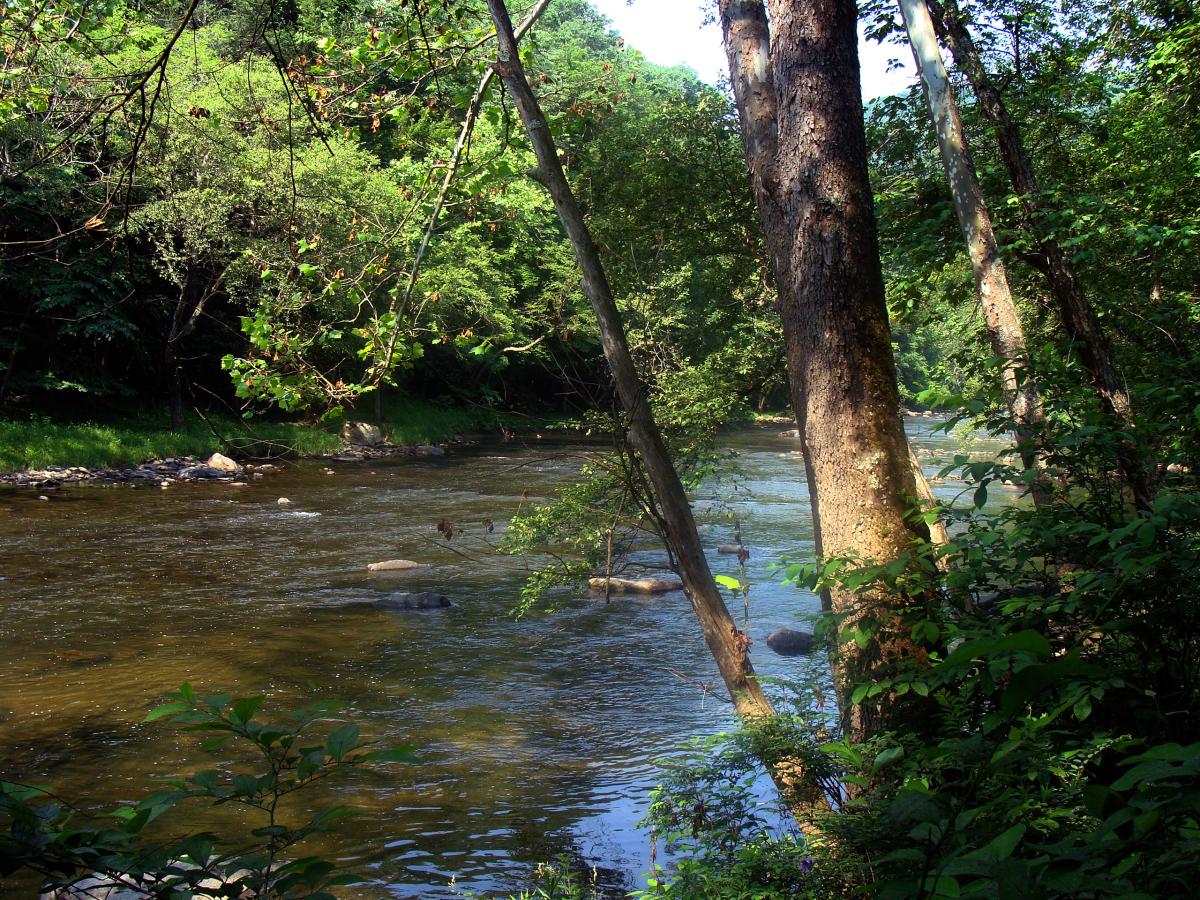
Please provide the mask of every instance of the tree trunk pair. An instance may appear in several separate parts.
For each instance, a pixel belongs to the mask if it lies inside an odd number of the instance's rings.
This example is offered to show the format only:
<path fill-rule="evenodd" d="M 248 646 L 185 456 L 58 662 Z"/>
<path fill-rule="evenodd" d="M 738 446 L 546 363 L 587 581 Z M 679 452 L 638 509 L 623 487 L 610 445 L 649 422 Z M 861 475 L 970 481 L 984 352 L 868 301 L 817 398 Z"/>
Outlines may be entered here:
<path fill-rule="evenodd" d="M 1024 467 L 1036 473 L 1040 466 L 1038 451 L 1041 442 L 1044 418 L 1039 391 L 1031 371 L 1023 327 L 1014 302 L 990 216 L 965 137 L 960 115 L 939 50 L 929 9 L 924 0 L 899 0 L 899 5 L 924 90 L 943 165 L 967 249 L 993 355 L 1002 361 L 1001 388 L 1010 414 Z M 1046 479 L 1039 475 L 1030 487 L 1034 502 L 1042 505 L 1050 498 Z"/>
<path fill-rule="evenodd" d="M 1055 301 L 1061 324 L 1084 366 L 1103 410 L 1131 435 L 1134 427 L 1132 404 L 1128 390 L 1120 376 L 1108 338 L 1084 292 L 1071 259 L 1048 226 L 1040 187 L 1017 124 L 1012 118 L 1000 92 L 988 74 L 956 0 L 926 0 L 936 33 L 951 53 L 958 68 L 966 75 L 981 111 L 995 132 L 1005 170 L 1025 212 L 1026 223 L 1038 245 L 1038 254 L 1031 262 L 1043 272 Z M 1144 461 L 1131 439 L 1122 442 L 1118 461 L 1138 509 L 1149 509 L 1153 502 L 1153 491 Z"/>
<path fill-rule="evenodd" d="M 885 564 L 930 538 L 928 527 L 910 513 L 921 494 L 903 427 L 868 170 L 857 51 L 857 11 L 853 0 L 772 0 L 769 14 L 762 0 L 720 0 L 719 9 L 748 167 L 778 291 L 792 402 L 796 412 L 812 506 L 818 558 L 853 556 Z M 884 725 L 883 711 L 877 703 L 852 704 L 848 694 L 853 685 L 877 676 L 881 666 L 922 655 L 898 621 L 896 609 L 906 601 L 882 591 L 864 595 L 835 590 L 822 597 L 827 609 L 844 619 L 845 627 L 877 628 L 864 643 L 843 642 L 835 655 L 844 731 L 861 739 Z"/>

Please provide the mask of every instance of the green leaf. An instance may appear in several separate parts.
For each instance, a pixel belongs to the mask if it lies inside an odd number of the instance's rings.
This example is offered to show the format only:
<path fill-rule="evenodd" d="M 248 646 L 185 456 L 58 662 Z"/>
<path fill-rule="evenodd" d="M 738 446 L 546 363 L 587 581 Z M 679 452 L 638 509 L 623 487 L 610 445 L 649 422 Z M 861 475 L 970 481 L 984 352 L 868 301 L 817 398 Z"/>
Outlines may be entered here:
<path fill-rule="evenodd" d="M 742 588 L 742 584 L 738 579 L 724 575 L 716 575 L 715 580 L 718 584 L 731 590 L 737 591 Z"/>
<path fill-rule="evenodd" d="M 262 703 L 264 698 L 261 696 L 253 696 L 239 699 L 235 702 L 231 714 L 231 718 L 238 722 L 243 723 L 248 722 L 254 715 Z"/>
<path fill-rule="evenodd" d="M 899 760 L 904 757 L 905 751 L 903 747 L 898 746 L 889 748 L 881 752 L 876 758 L 872 768 L 873 773 L 878 771 Z"/>
<path fill-rule="evenodd" d="M 327 739 L 326 748 L 327 754 L 337 761 L 341 761 L 343 757 L 357 745 L 359 737 L 359 727 L 353 723 L 338 728 Z"/>
<path fill-rule="evenodd" d="M 995 862 L 999 862 L 1011 856 L 1026 831 L 1026 825 L 1019 824 L 1013 826 L 996 837 L 986 845 L 965 856 L 970 859 L 983 859 Z"/>
<path fill-rule="evenodd" d="M 420 761 L 412 748 L 403 747 L 372 751 L 357 758 L 364 762 L 391 762 L 416 763 Z"/>
<path fill-rule="evenodd" d="M 190 710 L 191 706 L 186 703 L 175 702 L 177 703 L 162 704 L 154 709 L 144 718 L 143 722 L 151 722 L 186 711 Z"/>

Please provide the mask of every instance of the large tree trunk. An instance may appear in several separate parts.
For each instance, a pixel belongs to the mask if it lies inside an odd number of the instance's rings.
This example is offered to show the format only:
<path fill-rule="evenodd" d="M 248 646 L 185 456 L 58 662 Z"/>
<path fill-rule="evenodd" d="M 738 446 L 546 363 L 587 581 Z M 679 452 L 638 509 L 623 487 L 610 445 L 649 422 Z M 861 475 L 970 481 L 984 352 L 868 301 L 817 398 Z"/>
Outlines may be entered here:
<path fill-rule="evenodd" d="M 990 78 L 956 0 L 927 0 L 936 32 L 950 50 L 959 69 L 967 76 L 982 113 L 996 134 L 1003 163 L 1024 210 L 1028 226 L 1038 246 L 1040 258 L 1035 263 L 1047 279 L 1065 331 L 1087 372 L 1103 408 L 1126 430 L 1133 431 L 1133 417 L 1130 396 L 1116 366 L 1110 343 L 1082 289 L 1069 255 L 1048 228 L 1040 188 L 1017 125 L 1012 118 L 997 86 Z M 1119 462 L 1139 508 L 1146 509 L 1152 505 L 1153 493 L 1143 461 L 1131 442 L 1125 442 Z"/>
<path fill-rule="evenodd" d="M 778 149 L 777 95 L 771 61 L 770 32 L 767 10 L 763 0 L 719 0 L 719 13 L 731 82 L 740 123 L 747 166 L 770 260 L 771 272 L 777 287 L 790 281 L 789 268 L 792 261 L 789 233 L 783 220 L 775 168 Z M 935 502 L 931 488 L 911 447 L 909 453 L 918 498 L 928 505 Z M 930 536 L 935 543 L 946 544 L 949 536 L 939 520 L 930 524 Z"/>
<path fill-rule="evenodd" d="M 788 359 L 789 386 L 797 417 L 813 509 L 818 554 L 824 558 L 850 554 L 884 563 L 895 559 L 929 536 L 927 527 L 907 514 L 919 495 L 902 422 L 868 172 L 857 53 L 857 16 L 854 0 L 772 0 L 771 72 L 761 75 L 764 23 L 760 4 L 721 4 L 726 33 L 749 35 L 758 47 L 743 39 L 728 46 L 744 128 L 770 109 L 769 100 L 755 105 L 747 89 L 760 90 L 773 78 L 775 98 L 775 159 L 762 166 L 754 158 L 768 149 L 772 134 L 768 126 L 747 128 L 746 142 L 768 245 L 773 258 Z M 918 652 L 892 614 L 900 599 L 882 592 L 866 596 L 836 591 L 824 598 L 828 607 L 852 623 L 873 620 L 882 626 L 863 648 L 853 641 L 840 645 L 836 660 L 841 691 L 872 676 L 883 663 Z M 864 736 L 882 724 L 879 706 L 851 704 L 842 696 L 843 724 L 849 735 Z"/>
<path fill-rule="evenodd" d="M 773 713 L 748 659 L 748 641 L 736 627 L 708 567 L 685 490 L 675 470 L 650 409 L 646 391 L 630 355 L 620 316 L 594 243 L 564 173 L 545 118 L 520 63 L 513 28 L 503 0 L 487 0 L 497 31 L 500 49 L 495 67 L 516 105 L 539 163 L 533 175 L 548 191 L 572 244 L 583 275 L 582 286 L 598 320 L 602 345 L 613 376 L 618 397 L 628 417 L 630 441 L 640 455 L 654 489 L 673 552 L 706 641 L 740 715 L 759 720 Z"/>
<path fill-rule="evenodd" d="M 1036 471 L 1039 465 L 1037 452 L 1044 420 L 1039 393 L 1031 375 L 1023 328 L 1014 302 L 989 213 L 964 134 L 960 114 L 952 92 L 925 0 L 898 0 L 924 90 L 958 219 L 967 248 L 993 354 L 1005 362 L 1001 377 L 1003 394 L 1010 412 L 1025 469 Z M 1048 497 L 1046 482 L 1040 477 L 1031 485 L 1034 502 L 1043 503 Z"/>

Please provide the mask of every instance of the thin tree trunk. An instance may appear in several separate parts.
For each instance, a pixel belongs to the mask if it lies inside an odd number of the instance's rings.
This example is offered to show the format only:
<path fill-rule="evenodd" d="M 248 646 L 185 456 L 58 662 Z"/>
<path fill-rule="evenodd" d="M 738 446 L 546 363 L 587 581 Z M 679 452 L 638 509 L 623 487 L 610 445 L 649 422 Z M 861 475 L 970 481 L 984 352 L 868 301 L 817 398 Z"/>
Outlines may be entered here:
<path fill-rule="evenodd" d="M 172 432 L 181 432 L 184 426 L 183 389 L 183 377 L 179 351 L 180 342 L 194 330 L 207 302 L 223 281 L 224 271 L 205 284 L 194 267 L 189 264 L 173 315 L 165 346 L 164 358 L 168 392 L 171 428 Z"/>
<path fill-rule="evenodd" d="M 646 393 L 630 354 L 620 316 L 594 243 L 564 173 L 544 115 L 530 87 L 519 58 L 511 21 L 503 0 L 487 0 L 497 31 L 500 49 L 495 66 L 519 112 L 538 161 L 533 177 L 547 189 L 573 246 L 583 275 L 582 287 L 597 317 L 602 345 L 614 378 L 617 394 L 628 417 L 630 441 L 640 455 L 654 489 L 672 549 L 705 638 L 738 711 L 745 718 L 761 719 L 773 713 L 749 662 L 747 639 L 736 627 L 708 567 L 685 490 L 676 473 L 650 409 Z"/>
<path fill-rule="evenodd" d="M 967 76 L 982 114 L 996 133 L 1003 163 L 1024 210 L 1028 226 L 1037 243 L 1041 259 L 1038 264 L 1047 279 L 1065 331 L 1086 370 L 1103 407 L 1127 432 L 1134 430 L 1131 398 L 1118 372 L 1109 340 L 1085 295 L 1070 258 L 1047 225 L 1038 182 L 1018 128 L 1010 114 L 1000 92 L 988 74 L 956 0 L 927 0 L 937 34 L 950 50 L 959 69 Z M 1140 510 L 1152 506 L 1153 493 L 1143 461 L 1131 441 L 1125 441 L 1118 461 Z"/>
<path fill-rule="evenodd" d="M 23 333 L 33 308 L 33 299 L 31 298 L 27 303 L 21 319 L 13 336 L 12 345 L 2 378 L 0 378 L 0 406 L 2 406 L 8 391 L 9 382 L 20 348 Z"/>
<path fill-rule="evenodd" d="M 1023 328 L 1012 295 L 989 213 L 964 134 L 960 114 L 952 92 L 925 0 L 898 0 L 924 90 L 958 219 L 967 248 L 993 354 L 1004 362 L 1001 377 L 1002 392 L 1014 423 L 1014 430 L 1025 468 L 1036 473 L 1039 467 L 1038 452 L 1044 419 L 1039 392 L 1031 375 Z M 1048 500 L 1048 486 L 1040 475 L 1031 486 L 1034 502 L 1041 504 Z"/>
<path fill-rule="evenodd" d="M 406 313 L 426 254 L 450 189 L 467 148 L 485 96 L 495 74 L 493 69 L 489 68 L 482 74 L 468 106 L 439 190 L 412 264 L 403 294 L 399 301 L 393 298 L 389 304 L 389 312 L 394 312 L 398 308 L 402 317 Z M 517 42 L 530 30 L 549 5 L 550 0 L 538 0 L 516 27 L 514 34 Z M 390 338 L 383 360 L 379 366 L 379 386 L 377 390 L 382 390 L 382 380 L 391 367 L 396 341 L 401 329 L 395 328 Z M 376 424 L 382 425 L 381 401 L 376 400 Z"/>
<path fill-rule="evenodd" d="M 833 557 L 849 554 L 882 563 L 907 554 L 915 541 L 930 539 L 927 527 L 907 514 L 919 494 L 902 421 L 868 172 L 857 50 L 857 13 L 854 0 L 772 0 L 771 60 L 776 99 L 776 160 L 760 191 L 778 208 L 763 216 L 770 249 L 779 254 L 776 269 L 792 399 L 796 413 L 812 501 L 818 556 Z M 860 737 L 877 729 L 884 720 L 878 704 L 851 704 L 844 694 L 851 685 L 871 678 L 883 663 L 920 654 L 894 613 L 901 600 L 882 591 L 866 596 L 835 591 L 825 598 L 827 606 L 851 625 L 875 621 L 880 627 L 861 648 L 854 640 L 840 645 L 837 660 L 845 732 Z"/>

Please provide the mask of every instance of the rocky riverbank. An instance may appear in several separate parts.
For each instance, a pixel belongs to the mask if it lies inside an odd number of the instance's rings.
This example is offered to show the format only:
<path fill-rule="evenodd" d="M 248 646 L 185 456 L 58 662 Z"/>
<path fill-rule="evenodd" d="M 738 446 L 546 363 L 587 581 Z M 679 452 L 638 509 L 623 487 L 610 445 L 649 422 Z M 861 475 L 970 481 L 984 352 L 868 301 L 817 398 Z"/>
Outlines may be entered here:
<path fill-rule="evenodd" d="M 166 487 L 175 483 L 204 482 L 242 482 L 261 477 L 279 467 L 278 463 L 251 460 L 239 462 L 220 453 L 215 453 L 206 458 L 187 456 L 148 459 L 139 466 L 114 467 L 50 466 L 0 474 L 0 484 L 41 489 L 53 489 L 72 484 L 97 483 L 109 485 L 154 486 Z M 428 458 L 446 456 L 449 445 L 473 443 L 472 438 L 458 434 L 443 444 L 398 445 L 384 441 L 376 428 L 373 433 L 369 431 L 343 434 L 351 440 L 335 453 L 306 455 L 299 458 L 320 459 L 341 462 L 357 462 L 403 456 Z M 364 437 L 371 442 L 357 443 L 353 441 Z"/>

